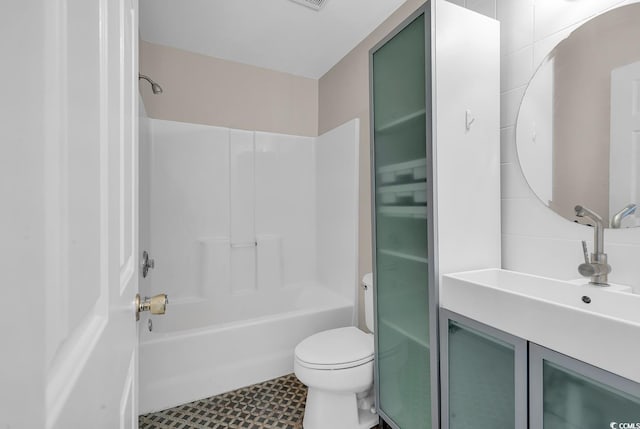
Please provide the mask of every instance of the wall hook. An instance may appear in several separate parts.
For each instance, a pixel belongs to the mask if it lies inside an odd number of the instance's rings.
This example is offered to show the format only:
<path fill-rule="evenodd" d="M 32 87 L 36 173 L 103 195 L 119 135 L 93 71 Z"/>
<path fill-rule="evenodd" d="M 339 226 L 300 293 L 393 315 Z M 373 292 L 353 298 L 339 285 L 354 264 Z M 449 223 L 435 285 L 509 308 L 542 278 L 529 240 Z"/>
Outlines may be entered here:
<path fill-rule="evenodd" d="M 470 110 L 468 108 L 465 112 L 465 123 L 466 131 L 470 131 L 471 127 L 475 120 L 475 117 L 473 117 Z"/>

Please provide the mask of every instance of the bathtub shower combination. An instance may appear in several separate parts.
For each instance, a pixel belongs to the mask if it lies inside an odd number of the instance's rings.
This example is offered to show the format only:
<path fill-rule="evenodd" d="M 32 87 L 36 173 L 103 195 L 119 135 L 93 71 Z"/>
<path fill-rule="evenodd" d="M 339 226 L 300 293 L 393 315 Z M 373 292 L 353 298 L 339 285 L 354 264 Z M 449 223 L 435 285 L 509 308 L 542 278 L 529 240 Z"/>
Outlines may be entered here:
<path fill-rule="evenodd" d="M 316 138 L 264 133 L 151 119 L 142 115 L 140 122 L 140 251 L 148 250 L 156 265 L 140 283 L 141 296 L 166 292 L 170 299 L 165 316 L 143 316 L 140 325 L 140 413 L 152 412 L 288 374 L 293 371 L 293 350 L 297 343 L 315 332 L 353 324 L 357 300 L 358 122 L 354 120 Z"/>

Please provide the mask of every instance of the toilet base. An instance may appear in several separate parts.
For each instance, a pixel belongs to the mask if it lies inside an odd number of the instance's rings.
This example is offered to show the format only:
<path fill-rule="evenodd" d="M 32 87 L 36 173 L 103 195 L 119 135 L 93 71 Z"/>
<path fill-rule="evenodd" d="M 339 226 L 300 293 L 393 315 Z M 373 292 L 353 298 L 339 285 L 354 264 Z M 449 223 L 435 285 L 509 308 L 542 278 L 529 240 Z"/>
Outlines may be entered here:
<path fill-rule="evenodd" d="M 323 390 L 309 387 L 307 397 L 303 425 L 303 429 L 370 429 L 378 424 L 378 415 L 370 409 L 362 409 L 358 408 L 358 395 L 355 393 L 347 393 Z"/>

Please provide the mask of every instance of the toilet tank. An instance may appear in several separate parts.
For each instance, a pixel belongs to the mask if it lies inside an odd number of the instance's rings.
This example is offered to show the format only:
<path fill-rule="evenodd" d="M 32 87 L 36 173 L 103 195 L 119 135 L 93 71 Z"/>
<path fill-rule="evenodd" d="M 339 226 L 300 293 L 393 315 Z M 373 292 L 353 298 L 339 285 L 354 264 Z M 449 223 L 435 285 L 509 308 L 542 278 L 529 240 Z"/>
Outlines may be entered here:
<path fill-rule="evenodd" d="M 363 276 L 362 283 L 364 287 L 364 303 L 365 319 L 366 327 L 370 330 L 368 331 L 374 332 L 374 317 L 373 280 L 372 273 L 368 273 Z"/>

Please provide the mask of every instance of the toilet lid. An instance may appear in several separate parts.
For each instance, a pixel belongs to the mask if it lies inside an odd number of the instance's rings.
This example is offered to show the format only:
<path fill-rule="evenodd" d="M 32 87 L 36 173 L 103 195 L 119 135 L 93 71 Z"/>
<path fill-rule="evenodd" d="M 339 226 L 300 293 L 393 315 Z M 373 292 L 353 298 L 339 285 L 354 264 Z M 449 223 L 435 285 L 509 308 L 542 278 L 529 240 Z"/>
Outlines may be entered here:
<path fill-rule="evenodd" d="M 374 349 L 373 336 L 353 327 L 346 327 L 321 332 L 311 336 L 299 343 L 295 350 L 295 356 L 299 363 L 307 367 L 333 369 L 354 367 L 369 362 L 373 359 Z"/>

